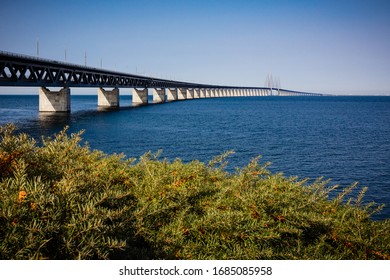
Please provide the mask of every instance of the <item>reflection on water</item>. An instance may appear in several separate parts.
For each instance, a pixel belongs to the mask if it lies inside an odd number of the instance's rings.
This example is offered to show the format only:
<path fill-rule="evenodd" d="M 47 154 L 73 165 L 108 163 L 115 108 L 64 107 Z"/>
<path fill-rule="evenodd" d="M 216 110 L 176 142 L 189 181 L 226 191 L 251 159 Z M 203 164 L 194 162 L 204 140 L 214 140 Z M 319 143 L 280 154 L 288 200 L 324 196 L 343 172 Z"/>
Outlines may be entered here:
<path fill-rule="evenodd" d="M 66 112 L 39 112 L 38 116 L 38 120 L 40 128 L 46 130 L 51 130 L 54 126 L 56 127 L 61 126 L 63 127 L 70 123 L 71 118 L 71 114 L 70 114 Z"/>
<path fill-rule="evenodd" d="M 102 106 L 98 106 L 97 109 L 100 112 L 105 112 L 116 111 L 120 110 L 120 107 L 110 107 Z"/>

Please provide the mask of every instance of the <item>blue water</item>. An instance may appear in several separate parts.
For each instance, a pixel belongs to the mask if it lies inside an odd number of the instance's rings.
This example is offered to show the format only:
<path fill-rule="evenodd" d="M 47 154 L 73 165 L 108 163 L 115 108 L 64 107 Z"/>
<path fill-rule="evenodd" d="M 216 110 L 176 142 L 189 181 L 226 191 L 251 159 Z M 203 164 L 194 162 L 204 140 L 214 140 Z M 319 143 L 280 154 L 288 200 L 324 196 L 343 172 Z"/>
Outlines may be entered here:
<path fill-rule="evenodd" d="M 321 176 L 332 179 L 332 184 L 347 186 L 358 180 L 360 186 L 368 186 L 369 189 L 365 197 L 366 202 L 373 201 L 386 204 L 385 209 L 374 218 L 390 218 L 390 97 L 255 97 L 200 99 L 188 101 L 159 104 L 132 108 L 130 96 L 121 96 L 121 109 L 116 111 L 97 111 L 97 96 L 72 96 L 72 114 L 49 115 L 38 113 L 38 96 L 0 95 L 0 125 L 9 122 L 14 122 L 22 130 L 38 138 L 42 135 L 51 135 L 59 131 L 66 125 L 70 125 L 70 131 L 74 132 L 85 129 L 84 138 L 92 148 L 102 150 L 108 153 L 124 153 L 129 157 L 138 157 L 148 151 L 154 152 L 163 149 L 162 157 L 170 159 L 180 158 L 187 162 L 196 159 L 206 162 L 225 151 L 234 150 L 235 154 L 230 157 L 228 169 L 233 172 L 236 167 L 245 166 L 254 156 L 263 155 L 261 162 L 271 161 L 271 170 L 290 176 L 315 179 Z"/>

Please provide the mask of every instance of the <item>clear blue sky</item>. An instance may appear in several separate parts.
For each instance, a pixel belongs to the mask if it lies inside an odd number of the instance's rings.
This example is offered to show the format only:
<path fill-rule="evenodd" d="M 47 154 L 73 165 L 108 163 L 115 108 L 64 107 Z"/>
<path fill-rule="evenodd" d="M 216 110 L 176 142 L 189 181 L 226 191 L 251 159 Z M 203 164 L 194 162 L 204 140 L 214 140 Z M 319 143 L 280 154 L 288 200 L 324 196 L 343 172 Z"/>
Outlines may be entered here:
<path fill-rule="evenodd" d="M 390 0 L 372 0 L 302 0 L 294 1 L 272 0 L 202 1 L 153 0 L 135 1 L 86 1 L 0 0 L 0 50 L 32 55 L 36 55 L 36 45 L 39 40 L 40 57 L 64 61 L 66 48 L 68 62 L 84 64 L 84 55 L 87 51 L 87 65 L 99 67 L 102 58 L 103 68 L 166 78 L 203 83 L 249 86 L 263 86 L 269 72 L 280 78 L 282 87 L 290 89 L 334 93 L 365 93 L 390 94 Z"/>

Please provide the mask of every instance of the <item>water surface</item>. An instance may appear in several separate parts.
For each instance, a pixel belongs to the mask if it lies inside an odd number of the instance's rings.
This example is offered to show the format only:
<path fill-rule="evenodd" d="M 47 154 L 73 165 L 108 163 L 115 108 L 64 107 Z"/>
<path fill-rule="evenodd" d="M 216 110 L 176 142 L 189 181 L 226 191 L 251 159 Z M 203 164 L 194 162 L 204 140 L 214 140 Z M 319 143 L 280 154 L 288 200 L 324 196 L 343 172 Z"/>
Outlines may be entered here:
<path fill-rule="evenodd" d="M 245 165 L 253 158 L 262 154 L 262 162 L 272 161 L 271 171 L 282 172 L 288 176 L 296 175 L 302 178 L 316 178 L 322 176 L 332 179 L 332 183 L 347 186 L 358 180 L 360 185 L 370 187 L 365 200 L 388 204 L 378 217 L 390 218 L 390 97 L 245 97 L 202 99 L 145 106 L 135 108 L 131 107 L 131 96 L 121 96 L 121 109 L 114 111 L 97 111 L 97 96 L 85 96 L 71 95 L 72 114 L 38 114 L 38 96 L 0 95 L 0 125 L 9 122 L 14 122 L 22 130 L 38 138 L 42 135 L 51 135 L 61 130 L 65 125 L 69 125 L 71 132 L 86 130 L 83 137 L 93 149 L 98 149 L 108 153 L 124 153 L 129 157 L 138 157 L 148 151 L 163 150 L 162 156 L 171 160 L 178 158 L 188 161 L 196 159 L 206 162 L 225 151 L 234 150 L 235 154 L 229 157 L 229 171 Z"/>

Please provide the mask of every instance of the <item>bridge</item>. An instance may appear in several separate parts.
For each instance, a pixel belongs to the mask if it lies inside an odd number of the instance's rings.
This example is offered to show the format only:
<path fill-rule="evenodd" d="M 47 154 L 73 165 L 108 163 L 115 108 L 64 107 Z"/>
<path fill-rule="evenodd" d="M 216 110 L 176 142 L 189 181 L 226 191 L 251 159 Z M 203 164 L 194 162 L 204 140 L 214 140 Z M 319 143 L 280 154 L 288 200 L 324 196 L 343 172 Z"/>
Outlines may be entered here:
<path fill-rule="evenodd" d="M 98 88 L 98 107 L 109 108 L 119 108 L 119 88 L 132 88 L 132 105 L 148 105 L 148 93 L 151 88 L 153 97 L 153 103 L 159 103 L 202 98 L 232 97 L 247 96 L 268 96 L 272 95 L 287 96 L 319 96 L 323 94 L 305 92 L 269 87 L 248 87 L 217 85 L 193 83 L 156 78 L 101 69 L 23 55 L 6 52 L 0 52 L 0 86 L 21 87 L 39 87 L 39 112 L 70 112 L 70 87 L 93 87 Z M 51 91 L 47 87 L 62 88 L 58 91 Z"/>

